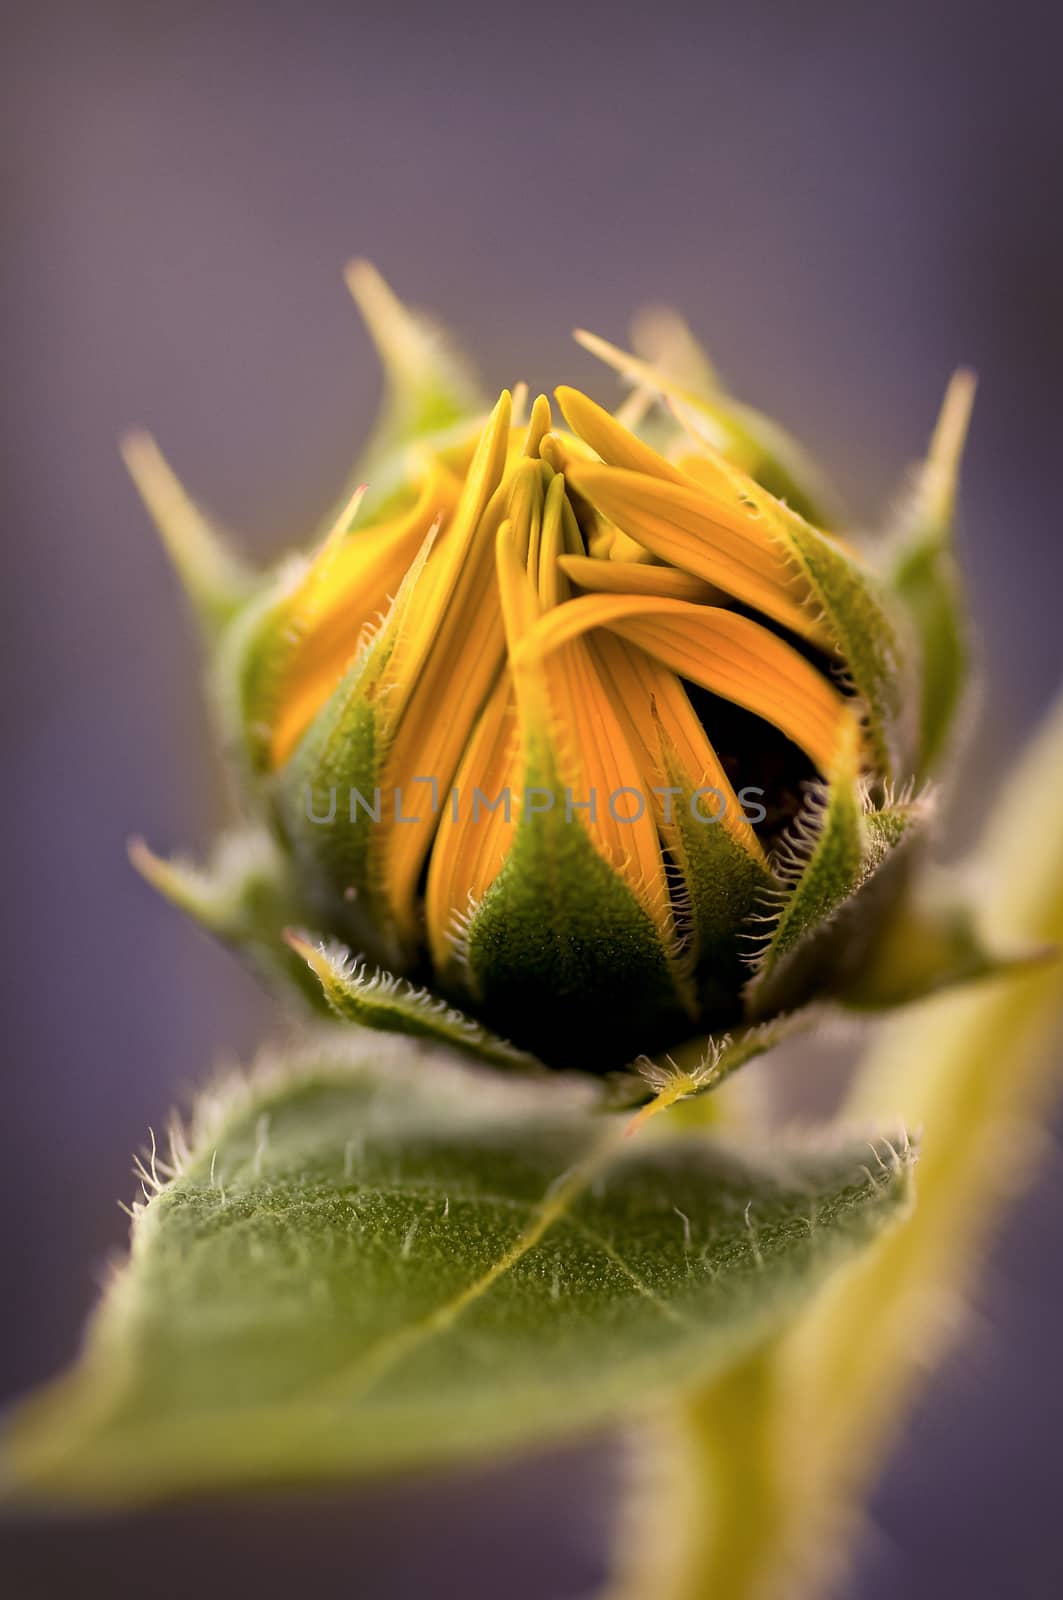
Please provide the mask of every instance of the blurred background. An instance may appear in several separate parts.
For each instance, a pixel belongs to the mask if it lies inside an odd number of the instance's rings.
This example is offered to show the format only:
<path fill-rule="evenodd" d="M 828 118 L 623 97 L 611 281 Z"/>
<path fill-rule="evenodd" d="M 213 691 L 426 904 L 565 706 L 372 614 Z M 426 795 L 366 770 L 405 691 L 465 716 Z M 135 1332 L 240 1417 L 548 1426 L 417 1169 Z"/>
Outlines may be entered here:
<path fill-rule="evenodd" d="M 204 849 L 220 809 L 197 696 L 196 653 L 173 580 L 118 460 L 116 436 L 132 423 L 150 426 L 190 486 L 264 558 L 299 540 L 336 497 L 374 410 L 378 373 L 340 275 L 352 253 L 371 255 L 405 298 L 438 311 L 493 382 L 591 382 L 602 399 L 617 391 L 567 337 L 577 323 L 622 340 L 632 310 L 662 298 L 683 308 L 740 395 L 777 413 L 834 473 L 859 523 L 872 525 L 924 443 L 949 371 L 970 362 L 982 379 L 963 492 L 963 546 L 987 670 L 958 827 L 969 833 L 1005 765 L 1063 678 L 1062 548 L 1055 516 L 1063 363 L 1063 109 L 1048 5 L 770 3 L 540 6 L 231 3 L 10 2 L 3 7 L 4 413 L 0 436 L 4 547 L 2 601 L 7 1083 L 0 1139 L 0 1253 L 7 1308 L 0 1324 L 0 1394 L 11 1398 L 69 1361 L 110 1256 L 124 1248 L 130 1153 L 222 1054 L 246 1054 L 270 1025 L 269 1008 L 244 973 L 153 897 L 125 863 L 125 839 L 140 831 L 160 850 Z M 600 1574 L 614 1453 L 603 1445 L 457 1480 L 81 1523 L 64 1520 L 0 1529 L 0 1567 L 13 1600 L 223 1594 L 405 1596 L 577 1600 Z M 878 1494 L 851 1600 L 1063 1593 L 1060 1494 L 1063 1176 L 1052 1157 L 1000 1236 L 963 1351 L 934 1382 Z M 1033 798 L 1027 825 L 1058 821 L 1060 796 Z"/>

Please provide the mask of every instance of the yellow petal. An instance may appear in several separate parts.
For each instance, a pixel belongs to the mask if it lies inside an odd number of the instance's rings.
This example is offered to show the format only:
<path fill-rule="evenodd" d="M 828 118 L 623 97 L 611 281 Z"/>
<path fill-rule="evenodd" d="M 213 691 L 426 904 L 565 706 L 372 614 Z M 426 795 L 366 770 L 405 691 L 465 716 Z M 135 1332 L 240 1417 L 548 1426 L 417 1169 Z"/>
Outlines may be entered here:
<path fill-rule="evenodd" d="M 809 612 L 810 588 L 784 554 L 760 498 L 746 493 L 747 479 L 736 473 L 740 484 L 718 480 L 712 490 L 691 481 L 668 481 L 621 468 L 587 464 L 573 460 L 566 469 L 569 480 L 610 518 L 662 560 L 715 585 L 823 649 L 832 649 L 832 640 L 820 620 Z"/>
<path fill-rule="evenodd" d="M 632 539 L 586 500 L 580 497 L 580 506 L 583 546 L 573 553 L 580 554 L 589 553 L 593 558 L 604 561 L 614 560 L 628 563 L 637 562 L 651 563 L 655 559 L 649 550 Z"/>
<path fill-rule="evenodd" d="M 605 560 L 585 556 L 563 555 L 559 559 L 560 568 L 581 588 L 590 592 L 641 594 L 687 600 L 692 602 L 718 604 L 724 597 L 722 591 L 701 579 L 672 567 L 610 558 Z"/>
<path fill-rule="evenodd" d="M 626 638 L 681 677 L 715 693 L 773 724 L 805 752 L 821 772 L 829 771 L 846 714 L 847 701 L 801 654 L 759 624 L 729 611 L 679 601 L 632 596 L 587 595 L 551 612 L 536 625 L 513 664 L 515 670 L 529 658 L 549 655 L 596 628 L 608 628 Z"/>
<path fill-rule="evenodd" d="M 272 720 L 271 760 L 275 769 L 284 763 L 308 725 L 343 676 L 356 653 L 365 628 L 386 612 L 434 522 L 452 511 L 459 493 L 459 482 L 441 462 L 434 461 L 415 505 L 401 516 L 365 530 L 349 531 L 361 490 L 355 494 L 278 621 L 293 641 L 291 651 L 284 658 Z"/>
<path fill-rule="evenodd" d="M 376 889 L 384 898 L 401 934 L 413 938 L 417 927 L 416 894 L 423 864 L 438 827 L 439 816 L 465 746 L 503 665 L 505 637 L 494 591 L 494 538 L 508 501 L 529 479 L 539 480 L 539 464 L 529 460 L 510 484 L 501 485 L 509 425 L 508 396 L 503 397 L 482 440 L 452 526 L 445 530 L 395 623 L 398 641 L 381 695 L 380 742 L 386 753 L 380 776 L 385 796 L 402 790 L 401 813 L 418 821 L 401 821 L 398 808 L 373 833 L 370 864 Z"/>
<path fill-rule="evenodd" d="M 446 797 L 430 858 L 426 889 L 425 918 L 431 957 L 437 972 L 447 973 L 460 946 L 462 922 L 470 906 L 480 901 L 502 868 L 509 853 L 520 812 L 521 761 L 514 689 L 508 677 L 498 680 L 470 738 L 452 786 L 458 798 Z"/>
<path fill-rule="evenodd" d="M 523 446 L 523 453 L 526 457 L 537 459 L 539 455 L 539 447 L 543 437 L 551 429 L 552 417 L 549 402 L 545 395 L 540 394 L 534 402 Z"/>
<path fill-rule="evenodd" d="M 584 826 L 601 857 L 619 874 L 656 925 L 666 949 L 677 952 L 678 941 L 650 793 L 650 777 L 641 749 L 629 738 L 624 711 L 615 703 L 592 641 L 579 638 L 546 655 L 521 649 L 522 643 L 540 623 L 542 604 L 527 574 L 510 528 L 504 525 L 498 536 L 498 574 L 521 733 L 524 780 L 535 783 L 535 774 L 554 774 L 563 797 L 572 799 L 572 825 Z M 547 611 L 546 618 L 563 617 L 578 601 Z"/>
<path fill-rule="evenodd" d="M 544 508 L 541 539 L 534 568 L 529 557 L 529 572 L 535 575 L 540 602 L 544 610 L 548 610 L 571 597 L 566 563 L 576 558 L 564 554 L 566 538 L 565 513 L 567 507 L 564 476 L 556 475 L 550 484 Z"/>
<path fill-rule="evenodd" d="M 469 582 L 470 557 L 484 512 L 502 480 L 509 443 L 511 396 L 504 391 L 479 439 L 454 515 L 442 531 L 416 590 L 388 621 L 386 630 L 395 636 L 389 667 L 389 683 L 384 706 L 386 726 L 395 727 L 420 678 L 424 662 L 463 581 Z"/>
<path fill-rule="evenodd" d="M 710 788 L 723 797 L 720 818 L 722 825 L 758 863 L 767 865 L 763 851 L 713 747 L 675 674 L 626 640 L 604 631 L 595 646 L 612 685 L 614 703 L 626 713 L 633 741 L 645 751 L 647 770 L 654 771 L 653 787 L 665 790 L 679 775 L 691 791 Z M 676 807 L 663 793 L 653 796 L 658 825 L 667 842 L 672 842 L 677 832 L 675 817 Z"/>
<path fill-rule="evenodd" d="M 554 391 L 560 406 L 574 433 L 611 465 L 681 483 L 685 481 L 682 473 L 657 452 L 640 440 L 609 413 L 580 391 L 568 386 L 560 386 Z"/>

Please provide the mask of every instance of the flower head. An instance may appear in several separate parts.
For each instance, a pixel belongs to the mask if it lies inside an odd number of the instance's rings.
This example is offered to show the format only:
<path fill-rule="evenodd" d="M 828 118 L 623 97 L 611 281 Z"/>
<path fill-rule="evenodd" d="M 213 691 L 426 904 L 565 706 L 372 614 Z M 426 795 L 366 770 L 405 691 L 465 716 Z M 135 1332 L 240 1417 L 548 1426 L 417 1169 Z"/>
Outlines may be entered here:
<path fill-rule="evenodd" d="M 221 619 L 214 655 L 228 740 L 238 743 L 248 798 L 267 820 L 277 843 L 272 909 L 247 919 L 244 888 L 230 882 L 206 920 L 245 919 L 232 939 L 277 953 L 280 906 L 300 926 L 420 984 L 550 1063 L 601 1069 L 796 1003 L 822 980 L 829 928 L 916 826 L 922 808 L 894 794 L 919 765 L 897 621 L 881 584 L 846 544 L 807 521 L 814 496 L 798 486 L 776 431 L 711 388 L 698 395 L 673 376 L 678 360 L 654 368 L 590 341 L 641 386 L 619 416 L 570 387 L 530 404 L 505 390 L 487 416 L 461 390 L 449 356 L 364 267 L 354 283 L 398 383 L 368 492 L 360 486 L 312 555 L 252 588 L 233 580 L 210 614 Z M 356 970 L 299 936 L 294 939 L 336 1009 L 371 1022 Z M 145 857 L 158 883 L 188 905 L 187 879 Z M 155 504 L 166 498 L 142 448 L 132 463 Z M 652 434 L 638 416 L 664 395 L 670 406 Z M 867 946 L 867 930 L 848 927 L 846 947 Z"/>

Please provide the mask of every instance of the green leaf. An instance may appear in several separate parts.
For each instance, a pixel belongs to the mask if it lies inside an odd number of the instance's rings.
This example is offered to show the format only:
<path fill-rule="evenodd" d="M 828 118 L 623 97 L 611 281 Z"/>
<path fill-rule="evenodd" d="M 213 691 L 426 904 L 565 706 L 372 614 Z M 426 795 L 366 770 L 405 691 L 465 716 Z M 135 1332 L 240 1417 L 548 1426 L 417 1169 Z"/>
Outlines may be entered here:
<path fill-rule="evenodd" d="M 880 1139 L 829 1140 L 746 1151 L 668 1129 L 633 1139 L 573 1082 L 528 1083 L 456 1069 L 442 1053 L 355 1032 L 317 1044 L 303 1060 L 261 1070 L 201 1109 L 189 1150 L 178 1136 L 172 1178 L 152 1158 L 145 1173 L 148 1203 L 135 1211 L 131 1260 L 112 1280 L 75 1371 L 18 1409 L 6 1432 L 4 1469 L 9 1495 L 116 1505 L 186 1492 L 371 1474 L 550 1440 L 620 1418 L 732 1361 L 795 1311 L 830 1270 L 869 1243 L 906 1203 L 911 1152 Z"/>

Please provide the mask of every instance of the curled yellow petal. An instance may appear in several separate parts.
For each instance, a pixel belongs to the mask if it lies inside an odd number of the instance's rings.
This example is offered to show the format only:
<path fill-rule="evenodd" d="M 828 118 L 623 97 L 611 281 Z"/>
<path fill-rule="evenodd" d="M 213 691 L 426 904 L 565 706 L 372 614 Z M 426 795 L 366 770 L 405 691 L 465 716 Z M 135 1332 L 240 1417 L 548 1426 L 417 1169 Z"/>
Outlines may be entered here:
<path fill-rule="evenodd" d="M 754 621 L 724 610 L 671 599 L 620 595 L 586 595 L 548 614 L 526 638 L 513 667 L 534 656 L 547 656 L 596 629 L 606 628 L 621 635 L 678 675 L 769 721 L 803 750 L 823 773 L 831 769 L 848 702 L 798 651 Z"/>
<path fill-rule="evenodd" d="M 568 479 L 612 520 L 662 560 L 715 585 L 818 646 L 830 650 L 833 641 L 819 618 L 809 608 L 811 590 L 784 552 L 758 499 L 746 494 L 744 477 L 740 486 L 725 479 L 711 487 L 691 481 L 668 481 L 618 467 L 572 461 L 567 468 Z"/>
<path fill-rule="evenodd" d="M 562 412 L 576 435 L 605 461 L 614 466 L 680 483 L 685 481 L 682 473 L 656 451 L 639 439 L 608 412 L 580 391 L 568 386 L 560 386 L 554 391 Z"/>

